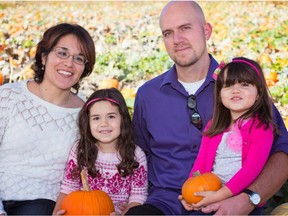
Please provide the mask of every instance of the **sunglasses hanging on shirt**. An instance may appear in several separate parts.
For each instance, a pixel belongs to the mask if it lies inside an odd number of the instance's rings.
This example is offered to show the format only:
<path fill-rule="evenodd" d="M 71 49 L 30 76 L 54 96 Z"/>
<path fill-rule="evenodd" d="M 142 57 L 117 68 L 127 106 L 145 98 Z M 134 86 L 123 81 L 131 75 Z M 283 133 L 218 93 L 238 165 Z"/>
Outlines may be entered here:
<path fill-rule="evenodd" d="M 192 93 L 188 98 L 187 105 L 192 111 L 193 112 L 191 116 L 191 123 L 197 127 L 199 129 L 203 128 L 202 127 L 202 119 L 197 109 L 197 103 L 196 98 Z"/>

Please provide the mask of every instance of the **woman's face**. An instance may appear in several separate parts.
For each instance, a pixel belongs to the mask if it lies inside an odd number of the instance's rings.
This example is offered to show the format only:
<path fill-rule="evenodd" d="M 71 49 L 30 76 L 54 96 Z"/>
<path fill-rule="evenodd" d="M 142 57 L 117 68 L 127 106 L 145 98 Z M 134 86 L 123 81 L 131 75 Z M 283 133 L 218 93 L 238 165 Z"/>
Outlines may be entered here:
<path fill-rule="evenodd" d="M 81 64 L 81 60 L 86 59 L 81 51 L 81 47 L 79 41 L 74 35 L 70 34 L 62 37 L 56 45 L 47 56 L 42 56 L 42 64 L 45 65 L 45 72 L 43 82 L 62 90 L 70 90 L 72 86 L 76 84 L 79 80 L 85 68 L 85 64 Z"/>

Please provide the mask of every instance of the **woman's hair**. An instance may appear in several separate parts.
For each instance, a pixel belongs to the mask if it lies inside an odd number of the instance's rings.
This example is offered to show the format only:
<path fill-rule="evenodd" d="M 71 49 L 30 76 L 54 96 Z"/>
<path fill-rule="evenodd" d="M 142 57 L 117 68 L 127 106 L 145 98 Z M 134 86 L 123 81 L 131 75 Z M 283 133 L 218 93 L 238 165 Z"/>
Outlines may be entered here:
<path fill-rule="evenodd" d="M 108 89 L 103 89 L 95 91 L 88 99 L 85 104 L 81 110 L 79 115 L 78 122 L 80 137 L 77 149 L 77 166 L 73 172 L 74 172 L 77 177 L 84 167 L 86 167 L 90 176 L 96 177 L 99 173 L 95 166 L 95 162 L 97 158 L 98 150 L 96 145 L 97 141 L 93 136 L 90 129 L 89 118 L 91 106 L 98 101 L 105 100 L 110 101 L 112 105 L 117 106 L 121 117 L 120 134 L 117 141 L 116 149 L 119 154 L 120 158 L 120 163 L 116 166 L 121 176 L 124 177 L 129 175 L 133 173 L 133 170 L 139 166 L 139 163 L 135 159 L 135 148 L 136 148 L 133 128 L 131 118 L 128 109 L 126 105 L 125 100 L 120 92 L 115 88 L 110 88 Z"/>
<path fill-rule="evenodd" d="M 69 35 L 74 35 L 78 40 L 80 44 L 83 53 L 85 57 L 88 61 L 85 65 L 84 71 L 80 79 L 73 87 L 77 94 L 80 87 L 80 81 L 85 77 L 90 75 L 93 69 L 96 60 L 95 47 L 93 40 L 88 32 L 84 28 L 76 24 L 62 23 L 52 27 L 45 31 L 41 40 L 37 46 L 35 58 L 35 62 L 33 66 L 35 73 L 34 80 L 38 83 L 42 83 L 44 76 L 44 70 L 42 70 L 43 65 L 42 62 L 42 55 L 47 56 L 53 49 L 62 37 Z"/>
<path fill-rule="evenodd" d="M 221 89 L 225 86 L 230 86 L 236 83 L 245 83 L 254 85 L 257 89 L 258 94 L 258 98 L 250 109 L 245 113 L 237 119 L 241 121 L 248 118 L 253 117 L 257 117 L 259 120 L 259 128 L 262 124 L 266 129 L 272 125 L 275 133 L 276 127 L 273 121 L 272 106 L 273 103 L 268 89 L 262 69 L 258 63 L 252 60 L 242 57 L 237 57 L 223 67 L 217 77 L 215 85 L 214 94 L 214 108 L 213 119 L 210 127 L 204 134 L 208 136 L 213 136 L 220 133 L 224 132 L 229 126 L 233 120 L 230 113 L 230 110 L 223 105 L 221 98 Z"/>

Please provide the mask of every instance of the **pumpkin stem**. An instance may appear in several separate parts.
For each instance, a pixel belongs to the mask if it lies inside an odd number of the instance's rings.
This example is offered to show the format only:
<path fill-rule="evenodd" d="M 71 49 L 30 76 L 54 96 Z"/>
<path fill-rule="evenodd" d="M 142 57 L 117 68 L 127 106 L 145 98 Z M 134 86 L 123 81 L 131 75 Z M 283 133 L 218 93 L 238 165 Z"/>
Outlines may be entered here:
<path fill-rule="evenodd" d="M 192 176 L 194 177 L 198 176 L 202 175 L 201 174 L 199 170 L 198 170 L 194 172 L 193 172 Z"/>
<path fill-rule="evenodd" d="M 88 184 L 87 177 L 85 171 L 85 170 L 84 168 L 81 172 L 81 179 L 84 191 L 90 191 L 90 188 Z"/>

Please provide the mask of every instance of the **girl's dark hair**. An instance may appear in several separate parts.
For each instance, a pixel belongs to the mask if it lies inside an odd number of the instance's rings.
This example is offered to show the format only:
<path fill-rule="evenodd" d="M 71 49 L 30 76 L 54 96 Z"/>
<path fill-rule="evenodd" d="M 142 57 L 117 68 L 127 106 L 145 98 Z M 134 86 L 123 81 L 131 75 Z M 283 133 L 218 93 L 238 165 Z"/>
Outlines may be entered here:
<path fill-rule="evenodd" d="M 116 166 L 121 176 L 124 177 L 132 174 L 134 169 L 136 169 L 139 165 L 135 158 L 135 148 L 136 148 L 133 128 L 130 114 L 126 105 L 125 100 L 120 92 L 115 88 L 110 88 L 108 89 L 103 89 L 95 91 L 88 99 L 83 107 L 80 112 L 78 120 L 78 124 L 80 132 L 80 137 L 77 149 L 77 166 L 73 172 L 73 176 L 79 176 L 79 174 L 84 167 L 86 167 L 90 176 L 96 177 L 99 173 L 95 166 L 95 162 L 97 158 L 98 150 L 96 145 L 97 141 L 91 133 L 89 121 L 90 109 L 93 104 L 98 102 L 97 101 L 89 103 L 90 101 L 96 98 L 109 98 L 117 101 L 118 105 L 112 102 L 110 103 L 118 107 L 121 118 L 120 135 L 117 142 L 116 149 L 119 154 L 120 158 L 120 163 Z M 88 103 L 88 107 L 86 107 Z"/>
<path fill-rule="evenodd" d="M 80 81 L 85 77 L 89 76 L 93 69 L 96 60 L 95 47 L 93 40 L 88 32 L 84 28 L 76 24 L 62 23 L 52 27 L 45 31 L 41 40 L 37 46 L 35 58 L 35 62 L 32 68 L 34 69 L 35 73 L 34 78 L 35 82 L 40 83 L 43 81 L 44 75 L 44 70 L 42 70 L 43 65 L 42 62 L 42 55 L 47 56 L 56 45 L 61 38 L 67 35 L 71 34 L 77 37 L 81 46 L 82 51 L 85 57 L 89 61 L 85 65 L 84 71 L 80 79 L 73 87 L 77 94 L 80 87 Z"/>
<path fill-rule="evenodd" d="M 252 60 L 242 57 L 237 57 L 223 67 L 218 75 L 215 85 L 214 94 L 214 107 L 213 120 L 210 127 L 208 129 L 204 134 L 208 136 L 213 136 L 223 132 L 230 126 L 232 119 L 229 109 L 224 106 L 221 99 L 220 92 L 224 85 L 228 86 L 233 85 L 236 83 L 245 83 L 254 85 L 257 89 L 258 93 L 258 98 L 253 105 L 248 111 L 238 118 L 240 121 L 252 117 L 256 117 L 259 119 L 259 123 L 258 127 L 264 125 L 265 129 L 266 129 L 272 125 L 275 133 L 277 132 L 276 126 L 273 120 L 272 107 L 273 103 L 266 83 L 262 69 L 258 63 Z M 236 60 L 245 61 L 249 63 L 242 62 L 237 62 Z M 255 68 L 248 64 L 251 63 Z M 257 68 L 259 75 L 255 70 Z M 224 78 L 226 73 L 226 79 Z"/>

